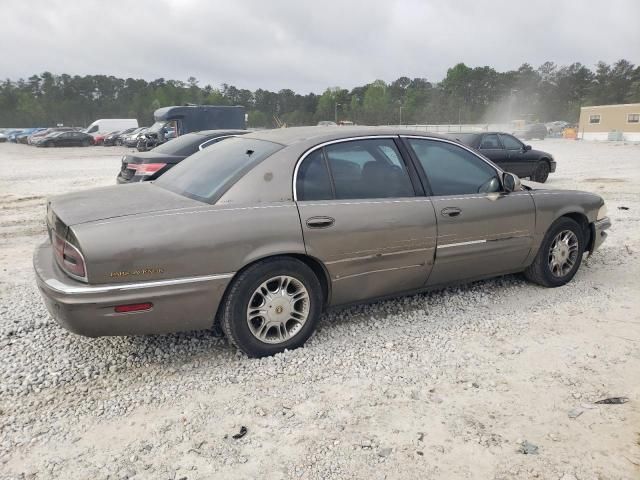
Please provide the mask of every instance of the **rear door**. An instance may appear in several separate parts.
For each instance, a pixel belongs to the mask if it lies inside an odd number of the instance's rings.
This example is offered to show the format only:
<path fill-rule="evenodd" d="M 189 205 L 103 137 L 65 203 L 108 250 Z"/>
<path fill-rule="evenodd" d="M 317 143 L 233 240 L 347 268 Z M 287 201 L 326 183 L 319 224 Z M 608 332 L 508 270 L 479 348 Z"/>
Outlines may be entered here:
<path fill-rule="evenodd" d="M 505 147 L 505 148 L 508 153 L 508 162 L 509 168 L 506 170 L 521 177 L 525 177 L 530 175 L 534 165 L 526 156 L 526 154 L 523 143 L 512 135 L 504 134 L 500 134 L 500 139 Z"/>
<path fill-rule="evenodd" d="M 413 154 L 420 172 L 429 188 L 438 223 L 438 239 L 434 266 L 429 279 L 429 285 L 439 285 L 515 271 L 522 267 L 532 247 L 535 222 L 535 207 L 532 199 L 527 191 L 506 193 L 502 191 L 500 173 L 494 167 L 471 151 L 456 144 L 441 140 L 408 137 L 406 141 Z"/>
<path fill-rule="evenodd" d="M 320 146 L 304 155 L 296 170 L 295 193 L 307 252 L 326 266 L 332 282 L 332 305 L 343 304 L 416 289 L 424 285 L 431 269 L 437 235 L 435 213 L 430 200 L 424 196 L 413 165 L 406 163 L 400 152 L 396 136 L 382 136 L 343 140 Z"/>

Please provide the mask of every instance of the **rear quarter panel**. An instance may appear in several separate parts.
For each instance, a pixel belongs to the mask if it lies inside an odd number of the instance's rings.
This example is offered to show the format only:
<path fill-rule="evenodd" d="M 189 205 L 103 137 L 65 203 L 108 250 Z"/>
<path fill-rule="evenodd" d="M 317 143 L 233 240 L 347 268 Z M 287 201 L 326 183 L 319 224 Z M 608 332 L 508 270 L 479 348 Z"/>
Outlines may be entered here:
<path fill-rule="evenodd" d="M 264 257 L 281 253 L 304 253 L 305 251 L 297 208 L 293 202 L 277 202 L 268 204 L 225 207 L 217 205 L 171 212 L 143 214 L 72 226 L 77 237 L 86 260 L 89 283 L 96 284 L 166 279 L 236 272 L 247 264 Z"/>

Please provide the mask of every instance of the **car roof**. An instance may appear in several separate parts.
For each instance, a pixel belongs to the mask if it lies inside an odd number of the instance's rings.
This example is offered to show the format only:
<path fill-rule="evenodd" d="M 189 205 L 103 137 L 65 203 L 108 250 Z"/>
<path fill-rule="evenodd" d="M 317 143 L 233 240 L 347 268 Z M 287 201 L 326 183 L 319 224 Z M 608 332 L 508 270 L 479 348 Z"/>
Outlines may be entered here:
<path fill-rule="evenodd" d="M 269 141 L 287 146 L 302 142 L 313 141 L 318 143 L 335 140 L 372 135 L 414 135 L 451 140 L 444 135 L 408 129 L 403 128 L 383 127 L 337 127 L 311 126 L 309 127 L 294 127 L 251 132 L 245 135 L 245 137 Z"/>
<path fill-rule="evenodd" d="M 194 132 L 190 132 L 191 134 L 203 136 L 228 135 L 243 134 L 248 132 L 247 130 L 231 129 L 217 129 L 215 130 L 206 130 Z M 189 134 L 184 134 L 187 135 Z"/>

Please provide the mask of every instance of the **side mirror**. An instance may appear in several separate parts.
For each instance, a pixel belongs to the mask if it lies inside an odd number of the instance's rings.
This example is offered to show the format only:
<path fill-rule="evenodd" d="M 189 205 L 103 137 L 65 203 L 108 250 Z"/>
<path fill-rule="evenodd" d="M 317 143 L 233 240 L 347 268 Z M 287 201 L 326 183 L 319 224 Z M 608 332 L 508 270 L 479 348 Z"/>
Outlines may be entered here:
<path fill-rule="evenodd" d="M 526 151 L 530 151 L 532 149 L 531 145 L 524 145 L 524 149 L 525 153 Z"/>
<path fill-rule="evenodd" d="M 521 189 L 521 182 L 518 176 L 512 173 L 506 172 L 503 175 L 502 182 L 504 191 L 508 193 L 510 192 L 517 191 Z"/>

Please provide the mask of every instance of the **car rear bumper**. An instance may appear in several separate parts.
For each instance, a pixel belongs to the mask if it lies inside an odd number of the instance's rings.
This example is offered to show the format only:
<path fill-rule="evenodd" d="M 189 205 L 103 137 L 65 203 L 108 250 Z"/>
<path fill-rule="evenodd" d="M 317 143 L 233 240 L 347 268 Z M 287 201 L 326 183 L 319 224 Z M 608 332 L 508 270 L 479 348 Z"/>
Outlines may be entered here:
<path fill-rule="evenodd" d="M 195 277 L 117 284 L 87 284 L 73 280 L 63 273 L 54 261 L 51 243 L 46 242 L 35 249 L 33 260 L 37 284 L 49 312 L 60 325 L 71 332 L 90 337 L 122 335 L 135 335 L 158 334 L 211 328 L 220 302 L 226 288 L 232 277 L 233 273 Z M 126 313 L 116 313 L 113 308 L 117 305 L 127 305 L 147 302 L 154 304 L 149 310 Z"/>
<path fill-rule="evenodd" d="M 593 223 L 591 253 L 592 253 L 599 248 L 601 244 L 605 241 L 608 235 L 606 231 L 610 228 L 612 224 L 610 218 L 606 217 Z"/>

